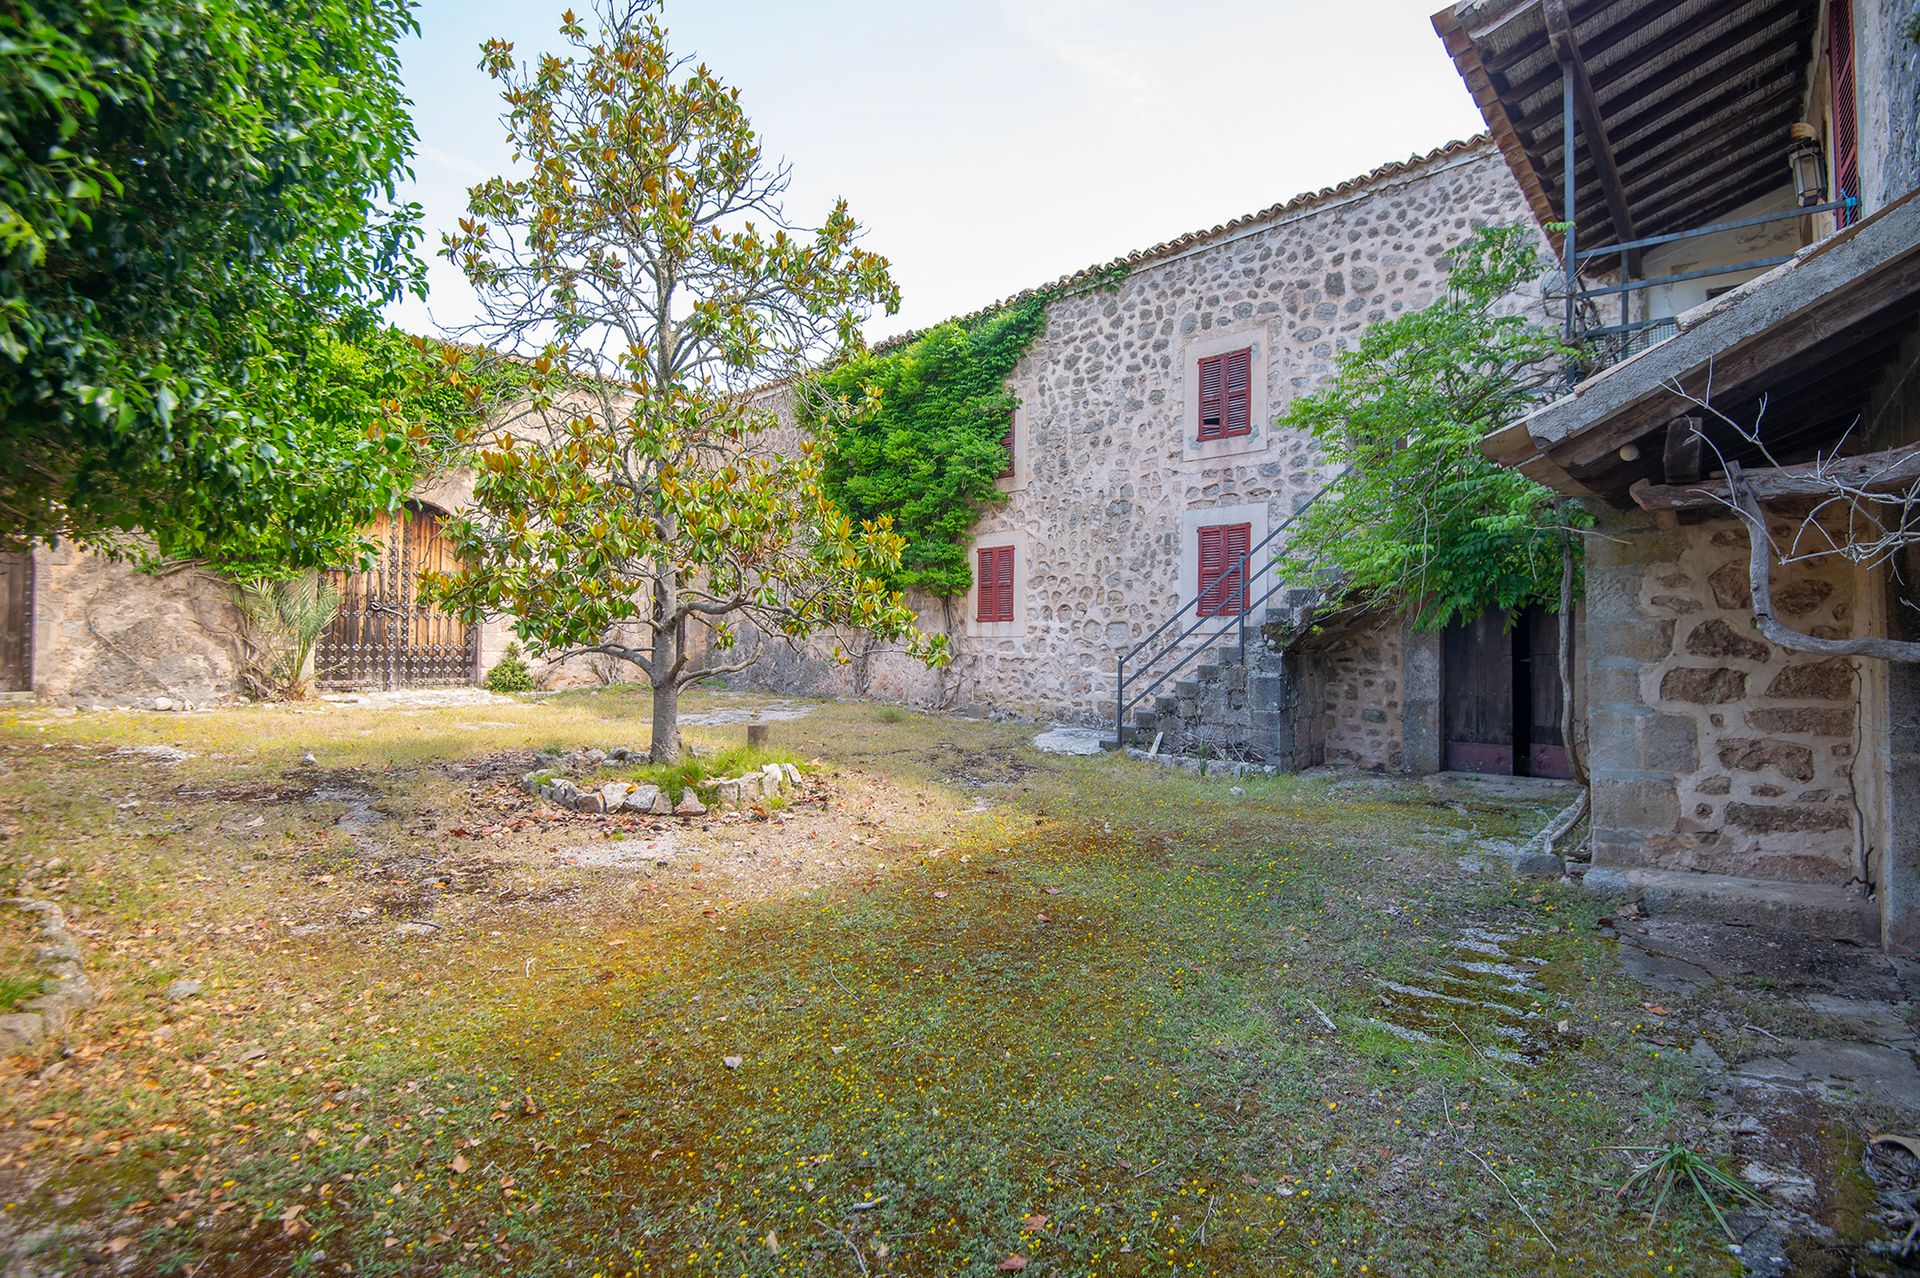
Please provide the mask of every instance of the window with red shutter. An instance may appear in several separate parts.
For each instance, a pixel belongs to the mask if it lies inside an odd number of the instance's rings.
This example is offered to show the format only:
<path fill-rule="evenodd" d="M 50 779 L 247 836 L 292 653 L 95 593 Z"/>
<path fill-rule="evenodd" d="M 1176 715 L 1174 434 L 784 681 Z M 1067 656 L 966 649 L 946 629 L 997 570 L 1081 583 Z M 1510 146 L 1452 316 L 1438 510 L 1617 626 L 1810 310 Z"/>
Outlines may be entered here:
<path fill-rule="evenodd" d="M 1248 348 L 1201 358 L 1198 362 L 1199 389 L 1198 408 L 1199 414 L 1198 439 L 1210 440 L 1250 434 L 1251 382 L 1251 349 Z"/>
<path fill-rule="evenodd" d="M 1010 413 L 1006 432 L 1001 442 L 1005 453 L 1004 467 L 997 478 L 1003 479 L 1014 478 L 1015 472 L 1017 413 Z"/>
<path fill-rule="evenodd" d="M 1857 108 L 1852 7 L 1851 0 L 1830 0 L 1828 17 L 1830 90 L 1831 100 L 1834 198 L 1858 198 L 1860 193 Z M 1859 212 L 1856 207 L 1837 212 L 1838 223 L 1844 226 L 1857 219 Z"/>
<path fill-rule="evenodd" d="M 1013 546 L 983 548 L 977 551 L 977 620 L 984 622 L 1011 622 L 1014 618 Z"/>
<path fill-rule="evenodd" d="M 1251 548 L 1250 524 L 1207 526 L 1199 528 L 1198 562 L 1199 616 L 1239 616 L 1246 608 L 1245 576 L 1247 568 L 1242 562 Z"/>

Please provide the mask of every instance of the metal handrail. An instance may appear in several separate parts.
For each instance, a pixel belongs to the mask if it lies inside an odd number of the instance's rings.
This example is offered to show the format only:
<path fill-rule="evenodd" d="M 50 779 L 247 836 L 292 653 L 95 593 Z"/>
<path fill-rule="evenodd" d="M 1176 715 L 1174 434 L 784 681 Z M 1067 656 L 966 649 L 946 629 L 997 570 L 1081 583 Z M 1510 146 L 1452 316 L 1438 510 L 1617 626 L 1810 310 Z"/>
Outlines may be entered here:
<path fill-rule="evenodd" d="M 1255 606 L 1264 605 L 1285 583 L 1276 584 L 1256 602 L 1250 599 L 1250 586 L 1271 570 L 1276 559 L 1269 557 L 1255 573 L 1246 573 L 1247 565 L 1348 473 L 1349 466 L 1323 484 L 1308 501 L 1290 514 L 1230 566 L 1212 585 L 1183 602 L 1169 617 L 1133 647 L 1119 657 L 1116 666 L 1115 746 L 1124 744 L 1126 715 L 1227 633 L 1237 632 L 1239 649 L 1243 659 L 1246 648 L 1246 618 Z M 1232 582 L 1240 597 L 1241 608 L 1231 622 L 1210 633 L 1182 659 L 1128 699 L 1126 664 L 1178 622 L 1190 607 L 1197 611 L 1202 597 L 1225 582 Z M 1163 644 L 1142 663 L 1148 669 L 1179 647 L 1214 616 L 1197 615 L 1195 620 L 1172 639 Z M 1134 681 L 1144 676 L 1145 669 L 1135 673 Z"/>

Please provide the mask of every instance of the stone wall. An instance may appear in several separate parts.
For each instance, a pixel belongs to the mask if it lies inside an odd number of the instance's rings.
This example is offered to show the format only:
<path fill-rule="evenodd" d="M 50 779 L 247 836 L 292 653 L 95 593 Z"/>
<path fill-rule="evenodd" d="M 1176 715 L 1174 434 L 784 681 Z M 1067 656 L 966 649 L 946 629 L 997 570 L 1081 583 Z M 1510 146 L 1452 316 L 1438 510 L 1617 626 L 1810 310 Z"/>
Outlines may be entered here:
<path fill-rule="evenodd" d="M 204 705 L 241 696 L 238 633 L 242 621 L 229 584 L 209 573 L 187 568 L 151 574 L 62 542 L 58 547 L 41 546 L 34 551 L 33 689 L 43 699 L 89 705 L 150 705 L 159 700 Z M 415 488 L 414 499 L 441 513 L 454 513 L 472 501 L 472 473 L 458 471 L 434 476 Z M 529 661 L 541 687 L 581 686 L 597 681 L 588 658 L 575 658 L 564 663 Z M 480 625 L 479 668 L 482 674 L 498 661 L 513 638 L 511 618 L 493 618 Z"/>
<path fill-rule="evenodd" d="M 1691 871 L 1806 883 L 1843 884 L 1855 876 L 1864 831 L 1856 816 L 1857 688 L 1853 662 L 1785 651 L 1762 641 L 1752 625 L 1745 533 L 1736 522 L 1723 520 L 1661 532 L 1637 517 L 1613 513 L 1591 544 L 1588 561 L 1587 650 L 1596 865 Z M 1843 562 L 1775 569 L 1775 611 L 1785 623 L 1817 635 L 1843 637 L 1858 633 L 1856 573 Z"/>
<path fill-rule="evenodd" d="M 1320 762 L 1383 771 L 1403 771 L 1407 765 L 1404 734 L 1402 680 L 1406 654 L 1404 621 L 1396 616 L 1374 615 L 1345 630 L 1322 650 L 1318 657 L 1323 671 L 1322 716 Z"/>
<path fill-rule="evenodd" d="M 1455 147 L 1150 254 L 1117 288 L 1072 294 L 1051 304 L 1045 329 L 1009 382 L 1020 400 L 1014 476 L 1002 483 L 1009 500 L 980 519 L 973 545 L 1015 547 L 1016 620 L 976 623 L 971 600 L 915 600 L 925 623 L 951 638 L 952 669 L 931 674 L 893 653 L 875 656 L 863 672 L 828 666 L 817 646 L 804 656 L 777 655 L 754 676 L 777 686 L 820 692 L 850 692 L 1063 721 L 1105 723 L 1112 719 L 1116 660 L 1195 592 L 1197 528 L 1208 523 L 1249 523 L 1254 542 L 1305 503 L 1326 478 L 1310 439 L 1271 425 L 1289 401 L 1327 377 L 1336 352 L 1353 344 L 1365 326 L 1430 302 L 1445 280 L 1443 256 L 1481 225 L 1529 219 L 1498 152 L 1485 142 Z M 1242 439 L 1197 441 L 1196 366 L 1200 357 L 1244 346 L 1253 349 L 1253 432 Z M 1361 678 L 1356 660 L 1341 666 L 1348 677 Z"/>
<path fill-rule="evenodd" d="M 198 703 L 224 700 L 237 692 L 237 629 L 240 618 L 226 583 L 191 568 L 155 577 L 126 564 L 64 544 L 34 551 L 33 687 L 37 696 L 54 701 L 107 705 L 150 705 L 160 698 Z"/>

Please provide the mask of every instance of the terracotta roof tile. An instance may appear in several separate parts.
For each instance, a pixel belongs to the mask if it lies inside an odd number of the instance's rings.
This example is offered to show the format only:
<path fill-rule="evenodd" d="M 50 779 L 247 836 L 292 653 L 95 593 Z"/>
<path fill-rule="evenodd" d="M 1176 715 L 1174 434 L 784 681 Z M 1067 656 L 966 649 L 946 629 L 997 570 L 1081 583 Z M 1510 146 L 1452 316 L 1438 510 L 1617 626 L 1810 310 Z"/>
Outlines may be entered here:
<path fill-rule="evenodd" d="M 1490 147 L 1492 138 L 1485 132 L 1463 139 L 1451 141 L 1422 154 L 1381 165 L 1368 172 L 1315 191 L 1299 194 L 1279 203 L 1208 228 L 1190 232 L 1167 241 L 1065 275 L 1045 284 L 1029 288 L 962 315 L 941 322 L 970 322 L 1043 293 L 1060 292 L 1097 280 L 1119 267 L 1133 269 L 1172 257 L 1198 245 L 1420 169 L 1424 166 Z M 928 330 L 923 328 L 897 334 L 875 343 L 875 350 L 886 350 L 916 339 Z"/>

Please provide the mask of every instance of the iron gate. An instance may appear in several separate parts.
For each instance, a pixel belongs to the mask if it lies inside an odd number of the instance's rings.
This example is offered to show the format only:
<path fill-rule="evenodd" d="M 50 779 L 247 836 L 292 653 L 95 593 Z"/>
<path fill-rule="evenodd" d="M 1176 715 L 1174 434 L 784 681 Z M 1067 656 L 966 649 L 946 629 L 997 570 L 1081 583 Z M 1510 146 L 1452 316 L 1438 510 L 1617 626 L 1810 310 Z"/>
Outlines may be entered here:
<path fill-rule="evenodd" d="M 379 557 L 367 571 L 334 573 L 331 580 L 342 596 L 339 610 L 320 641 L 316 661 L 319 684 L 328 688 L 385 688 L 467 684 L 477 679 L 479 630 L 418 599 L 418 581 L 423 570 L 453 571 L 460 563 L 441 536 L 439 516 L 424 508 L 410 505 L 398 514 L 380 517 L 369 535 L 380 547 Z"/>

